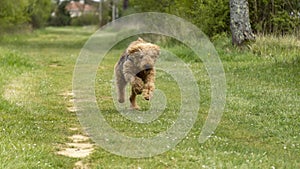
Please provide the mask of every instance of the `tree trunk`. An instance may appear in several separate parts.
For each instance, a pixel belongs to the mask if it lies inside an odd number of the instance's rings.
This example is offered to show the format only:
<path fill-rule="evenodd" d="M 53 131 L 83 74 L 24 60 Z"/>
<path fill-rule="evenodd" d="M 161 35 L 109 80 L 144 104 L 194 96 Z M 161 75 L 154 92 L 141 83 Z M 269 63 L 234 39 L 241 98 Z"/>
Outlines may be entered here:
<path fill-rule="evenodd" d="M 128 8 L 129 4 L 129 0 L 123 0 L 123 9 L 126 10 Z"/>
<path fill-rule="evenodd" d="M 114 0 L 112 2 L 112 20 L 113 22 L 116 18 L 116 6 Z"/>
<path fill-rule="evenodd" d="M 255 40 L 255 36 L 252 31 L 250 23 L 249 14 L 248 0 L 230 0 L 230 14 L 231 22 L 232 42 L 235 45 L 239 46 L 243 44 L 244 42 L 248 41 Z"/>
<path fill-rule="evenodd" d="M 102 0 L 100 0 L 99 3 L 98 9 L 99 17 L 99 26 L 101 27 L 103 23 L 103 5 Z"/>

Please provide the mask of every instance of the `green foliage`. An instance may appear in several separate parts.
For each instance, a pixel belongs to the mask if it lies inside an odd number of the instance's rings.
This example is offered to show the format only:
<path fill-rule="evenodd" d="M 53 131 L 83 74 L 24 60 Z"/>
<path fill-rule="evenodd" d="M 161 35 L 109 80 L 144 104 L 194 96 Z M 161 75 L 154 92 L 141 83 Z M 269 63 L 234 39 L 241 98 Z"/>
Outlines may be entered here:
<path fill-rule="evenodd" d="M 47 0 L 30 0 L 29 7 L 28 5 L 27 10 L 29 14 L 30 18 L 30 22 L 34 29 L 35 28 L 40 28 L 45 26 L 51 14 L 52 5 L 51 1 Z"/>
<path fill-rule="evenodd" d="M 164 12 L 176 15 L 180 17 L 184 18 L 198 26 L 203 32 L 210 36 L 215 35 L 219 33 L 229 31 L 229 24 L 230 20 L 229 15 L 229 0 L 219 0 L 215 1 L 205 0 L 162 0 L 164 1 L 148 0 L 142 1 L 136 0 L 131 1 L 132 6 L 135 10 L 140 12 L 145 11 L 149 11 Z"/>
<path fill-rule="evenodd" d="M 99 23 L 99 19 L 98 16 L 97 16 L 93 14 L 84 14 L 86 15 L 82 15 L 79 17 L 72 18 L 71 23 L 72 26 L 78 26 L 93 25 L 97 25 Z"/>
<path fill-rule="evenodd" d="M 24 24 L 25 23 L 29 20 L 29 14 L 24 11 L 28 5 L 28 1 L 26 0 L 10 1 L 12 0 L 1 0 L 0 3 L 0 31 L 1 29 L 4 30 L 8 29 L 11 27 Z"/>
<path fill-rule="evenodd" d="M 0 54 L 0 66 L 11 67 L 15 68 L 28 67 L 30 68 L 33 67 L 33 66 L 26 57 L 22 56 L 18 53 L 15 51 L 7 51 L 0 48 L 1 53 Z"/>
<path fill-rule="evenodd" d="M 225 32 L 229 32 L 230 30 L 229 24 L 230 22 L 229 0 L 218 0 L 214 1 L 206 0 L 198 0 L 196 1 L 195 1 L 190 11 L 188 11 L 191 15 L 187 18 L 192 18 L 191 21 L 192 22 L 196 25 L 204 32 L 209 36 L 213 36 L 220 33 Z M 184 13 L 184 11 L 181 12 Z"/>
<path fill-rule="evenodd" d="M 279 37 L 268 35 L 270 36 L 257 36 L 257 41 L 249 46 L 250 49 L 252 53 L 253 53 L 257 56 L 269 59 L 275 62 L 276 63 L 281 63 L 293 65 L 299 65 L 300 63 L 300 55 L 299 51 L 300 41 L 296 38 L 298 37 L 290 36 L 286 36 L 288 35 L 278 38 Z"/>
<path fill-rule="evenodd" d="M 213 1 L 209 0 L 163 0 L 159 1 L 153 0 L 132 0 L 130 2 L 131 8 L 138 12 L 153 11 L 160 12 L 164 12 L 177 15 L 178 16 L 184 18 L 198 26 L 202 31 L 211 37 L 222 32 L 230 32 L 230 17 L 229 0 L 217 0 Z M 300 30 L 300 2 L 297 0 L 253 0 L 249 2 L 249 6 L 250 18 L 252 27 L 256 33 L 270 33 L 283 34 L 290 33 L 299 34 Z"/>
<path fill-rule="evenodd" d="M 269 33 L 279 34 L 281 35 L 293 33 L 296 34 L 300 32 L 300 1 L 296 0 L 274 0 L 270 1 L 262 0 L 257 0 L 253 1 L 249 1 L 250 17 L 252 22 L 252 26 L 255 32 L 264 34 Z"/>
<path fill-rule="evenodd" d="M 142 1 L 138 0 L 133 0 L 129 3 L 132 4 L 134 8 L 138 11 L 143 12 L 149 12 L 153 11 L 160 12 L 166 12 L 170 13 L 171 11 L 172 6 L 174 5 L 176 0 L 162 0 L 158 1 L 154 0 L 146 0 Z"/>
<path fill-rule="evenodd" d="M 6 0 L 1 0 L 0 3 L 0 31 L 13 30 L 15 30 L 22 26 L 24 30 L 24 25 L 30 25 L 34 28 L 39 28 L 45 26 L 49 17 L 50 17 L 52 4 L 51 1 L 47 0 L 20 0 L 16 1 Z"/>
<path fill-rule="evenodd" d="M 71 19 L 69 12 L 65 9 L 66 5 L 70 2 L 67 1 L 65 1 L 63 2 L 58 5 L 56 10 L 55 11 L 55 16 L 51 18 L 50 22 L 48 23 L 52 26 L 63 26 L 70 25 Z"/>
<path fill-rule="evenodd" d="M 130 8 L 124 11 L 121 10 L 122 0 L 117 4 L 120 11 L 120 15 L 126 15 L 137 12 L 145 12 L 149 11 L 164 12 L 176 15 L 185 19 L 195 24 L 205 33 L 211 37 L 223 32 L 230 32 L 230 17 L 229 0 L 217 0 L 213 1 L 209 0 L 142 0 L 131 0 L 129 4 Z M 65 1 L 59 4 L 59 0 L 55 0 L 57 8 L 55 9 L 56 17 L 49 19 L 54 3 L 49 0 L 20 0 L 16 1 L 6 0 L 0 0 L 0 30 L 9 30 L 24 29 L 24 25 L 30 25 L 34 28 L 39 28 L 45 26 L 47 23 L 54 26 L 77 25 L 96 24 L 95 18 L 91 16 L 86 16 L 74 19 L 71 24 L 71 19 L 65 8 L 66 4 L 70 1 Z M 300 0 L 253 0 L 249 2 L 249 6 L 250 18 L 253 30 L 257 33 L 266 34 L 273 33 L 278 35 L 291 34 L 300 34 Z M 111 10 L 110 1 L 105 1 L 103 4 L 103 25 L 111 20 Z M 85 2 L 92 3 L 89 0 Z"/>

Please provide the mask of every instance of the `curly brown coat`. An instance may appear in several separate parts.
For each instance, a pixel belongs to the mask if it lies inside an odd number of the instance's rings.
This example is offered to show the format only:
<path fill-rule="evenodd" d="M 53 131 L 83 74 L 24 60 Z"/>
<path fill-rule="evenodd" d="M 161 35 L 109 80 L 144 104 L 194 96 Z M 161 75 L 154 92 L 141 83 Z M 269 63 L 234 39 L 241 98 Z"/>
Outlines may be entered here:
<path fill-rule="evenodd" d="M 149 43 L 140 38 L 130 44 L 126 50 L 121 56 L 119 60 L 116 64 L 114 68 L 118 97 L 118 101 L 122 104 L 125 100 L 125 88 L 128 82 L 132 87 L 131 94 L 130 98 L 131 108 L 136 109 L 140 109 L 136 102 L 136 96 L 142 93 L 145 100 L 150 100 L 153 95 L 153 92 L 155 88 L 155 70 L 154 66 L 157 59 L 160 53 L 160 49 L 159 46 Z"/>

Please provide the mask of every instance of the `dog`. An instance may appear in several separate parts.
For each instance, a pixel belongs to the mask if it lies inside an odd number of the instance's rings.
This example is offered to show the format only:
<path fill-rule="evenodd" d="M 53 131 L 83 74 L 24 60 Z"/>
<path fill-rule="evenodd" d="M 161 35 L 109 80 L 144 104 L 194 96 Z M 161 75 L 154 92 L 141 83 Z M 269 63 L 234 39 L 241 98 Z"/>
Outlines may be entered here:
<path fill-rule="evenodd" d="M 131 95 L 129 99 L 131 108 L 139 110 L 141 108 L 137 104 L 136 100 L 136 96 L 142 94 L 145 100 L 149 100 L 152 98 L 155 87 L 155 76 L 156 72 L 154 66 L 160 54 L 160 47 L 154 44 L 146 42 L 142 38 L 138 38 L 137 40 L 132 42 L 121 56 L 118 62 L 115 64 L 114 69 L 115 78 L 118 97 L 118 102 L 124 103 L 125 99 L 125 88 L 128 83 L 132 84 L 131 85 Z"/>

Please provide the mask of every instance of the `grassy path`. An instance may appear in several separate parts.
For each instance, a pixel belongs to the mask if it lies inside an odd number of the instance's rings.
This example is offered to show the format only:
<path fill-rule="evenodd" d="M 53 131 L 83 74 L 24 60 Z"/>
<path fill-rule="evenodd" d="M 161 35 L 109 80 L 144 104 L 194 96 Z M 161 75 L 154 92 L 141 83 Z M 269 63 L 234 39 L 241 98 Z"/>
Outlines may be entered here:
<path fill-rule="evenodd" d="M 67 137 L 81 132 L 69 130 L 69 128 L 81 128 L 78 123 L 76 114 L 69 112 L 67 108 L 71 106 L 70 100 L 72 96 L 67 95 L 72 89 L 72 76 L 74 64 L 82 46 L 94 29 L 64 29 L 48 28 L 29 35 L 20 35 L 6 36 L 1 40 L 0 51 L 0 73 L 0 89 L 1 93 L 0 100 L 0 119 L 1 129 L 0 133 L 1 137 L 0 144 L 0 168 L 72 168 L 77 160 L 72 158 L 56 155 L 55 152 L 67 142 L 70 141 Z"/>
<path fill-rule="evenodd" d="M 194 62 L 192 54 L 188 49 L 179 46 L 167 47 L 167 49 L 177 54 L 187 62 L 193 71 L 198 84 L 201 97 L 198 119 L 194 127 L 185 139 L 174 149 L 165 153 L 151 158 L 139 159 L 133 159 L 117 156 L 105 151 L 99 147 L 88 157 L 82 160 L 92 168 L 239 168 L 300 168 L 300 87 L 300 41 L 294 39 L 292 44 L 290 40 L 272 41 L 262 38 L 252 45 L 250 50 L 241 51 L 231 47 L 228 39 L 217 40 L 216 45 L 226 71 L 227 89 L 227 104 L 222 120 L 214 134 L 205 144 L 199 144 L 197 139 L 208 112 L 210 101 L 210 83 L 204 67 L 201 62 Z M 67 143 L 71 142 L 70 136 L 83 133 L 82 129 L 74 112 L 70 112 L 71 103 L 72 77 L 73 69 L 78 55 L 84 43 L 94 31 L 92 28 L 49 28 L 26 35 L 0 36 L 0 162 L 0 168 L 72 168 L 79 159 L 62 156 L 56 153 Z M 158 70 L 157 79 L 157 85 L 159 89 L 163 90 L 169 100 L 167 109 L 158 120 L 150 124 L 134 124 L 124 118 L 116 111 L 112 102 L 110 86 L 113 66 L 122 50 L 122 45 L 112 50 L 99 66 L 96 82 L 96 95 L 100 106 L 108 122 L 115 128 L 126 135 L 137 137 L 153 136 L 169 127 L 176 118 L 177 112 L 180 107 L 180 93 L 175 91 L 176 85 L 170 76 Z M 140 100 L 141 107 L 146 109 L 149 104 Z"/>

